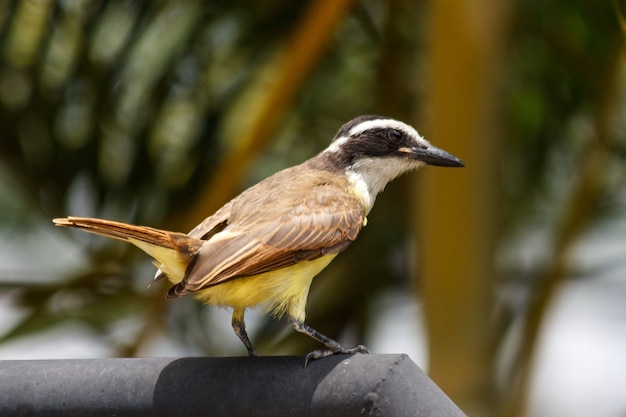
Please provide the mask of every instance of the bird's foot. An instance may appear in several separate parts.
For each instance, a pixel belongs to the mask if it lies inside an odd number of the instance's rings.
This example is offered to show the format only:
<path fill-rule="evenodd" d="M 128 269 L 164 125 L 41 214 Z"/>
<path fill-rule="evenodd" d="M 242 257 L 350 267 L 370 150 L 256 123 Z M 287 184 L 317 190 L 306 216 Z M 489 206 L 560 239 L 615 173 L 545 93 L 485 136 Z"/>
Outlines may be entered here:
<path fill-rule="evenodd" d="M 321 349 L 310 352 L 305 358 L 304 368 L 308 365 L 309 361 L 318 359 L 337 354 L 350 354 L 359 353 L 368 354 L 370 353 L 366 347 L 362 345 L 358 345 L 352 348 L 348 348 L 338 345 L 340 346 L 327 349 Z"/>

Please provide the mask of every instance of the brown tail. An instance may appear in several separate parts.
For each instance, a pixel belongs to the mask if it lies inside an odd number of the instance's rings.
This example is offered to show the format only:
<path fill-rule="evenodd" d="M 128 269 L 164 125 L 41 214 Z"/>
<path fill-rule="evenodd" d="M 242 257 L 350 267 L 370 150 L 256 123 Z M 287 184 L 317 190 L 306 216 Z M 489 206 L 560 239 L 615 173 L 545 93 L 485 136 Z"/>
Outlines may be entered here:
<path fill-rule="evenodd" d="M 54 225 L 80 229 L 89 232 L 120 240 L 127 241 L 132 239 L 159 246 L 173 249 L 178 247 L 177 241 L 183 238 L 189 239 L 189 236 L 181 233 L 166 231 L 145 226 L 140 226 L 102 219 L 77 217 L 61 218 L 53 219 Z"/>
<path fill-rule="evenodd" d="M 202 240 L 193 238 L 183 233 L 166 231 L 145 226 L 139 226 L 113 221 L 94 218 L 68 217 L 53 219 L 54 224 L 58 226 L 70 227 L 132 243 L 157 260 L 159 268 L 174 282 L 182 280 L 187 267 L 202 245 Z"/>

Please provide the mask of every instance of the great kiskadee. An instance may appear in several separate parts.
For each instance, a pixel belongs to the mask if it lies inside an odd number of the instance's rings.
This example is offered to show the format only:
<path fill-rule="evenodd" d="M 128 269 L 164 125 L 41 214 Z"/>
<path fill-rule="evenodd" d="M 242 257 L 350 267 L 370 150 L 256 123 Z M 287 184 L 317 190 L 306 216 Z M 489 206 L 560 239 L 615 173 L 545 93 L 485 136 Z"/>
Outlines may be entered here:
<path fill-rule="evenodd" d="M 368 353 L 363 345 L 347 348 L 305 324 L 305 305 L 312 279 L 354 241 L 365 224 L 376 197 L 390 181 L 404 173 L 425 165 L 460 167 L 465 166 L 459 159 L 431 145 L 412 127 L 402 122 L 385 117 L 370 115 L 355 118 L 341 127 L 328 148 L 300 165 L 282 170 L 244 191 L 187 234 L 99 219 L 72 217 L 53 219 L 56 225 L 76 228 L 132 243 L 154 258 L 158 269 L 155 280 L 166 277 L 174 284 L 167 293 L 167 297 L 178 297 L 191 293 L 207 304 L 232 308 L 232 328 L 246 347 L 250 356 L 258 355 L 246 333 L 244 315 L 247 308 L 263 305 L 275 316 L 287 316 L 296 331 L 306 334 L 323 344 L 326 348 L 310 352 L 304 362 L 338 353 Z"/>

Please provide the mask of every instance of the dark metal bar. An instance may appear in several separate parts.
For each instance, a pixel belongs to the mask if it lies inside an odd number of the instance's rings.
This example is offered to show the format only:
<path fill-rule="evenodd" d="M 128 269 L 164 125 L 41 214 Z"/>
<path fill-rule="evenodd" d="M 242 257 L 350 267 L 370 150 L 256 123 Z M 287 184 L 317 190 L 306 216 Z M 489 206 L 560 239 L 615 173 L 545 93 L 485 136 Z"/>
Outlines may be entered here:
<path fill-rule="evenodd" d="M 323 416 L 433 416 L 463 417 L 464 413 L 405 355 L 373 355 L 357 354 L 332 356 L 311 362 L 303 369 L 303 357 L 217 358 L 161 358 L 17 361 L 0 361 L 0 416 L 74 417 L 72 416 L 135 416 L 236 416 L 240 417 Z"/>

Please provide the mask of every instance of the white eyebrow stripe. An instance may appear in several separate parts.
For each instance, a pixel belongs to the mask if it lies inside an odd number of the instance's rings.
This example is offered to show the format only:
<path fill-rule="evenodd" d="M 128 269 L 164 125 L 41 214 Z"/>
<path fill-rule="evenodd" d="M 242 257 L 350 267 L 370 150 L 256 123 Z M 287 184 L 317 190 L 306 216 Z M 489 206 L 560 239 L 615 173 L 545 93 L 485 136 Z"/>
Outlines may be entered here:
<path fill-rule="evenodd" d="M 412 137 L 419 140 L 424 140 L 421 136 L 413 127 L 402 122 L 392 119 L 375 119 L 362 122 L 352 128 L 349 133 L 350 136 L 356 136 L 368 130 L 373 129 L 393 129 L 400 130 Z"/>
<path fill-rule="evenodd" d="M 348 141 L 349 137 L 343 136 L 332 141 L 330 145 L 323 151 L 326 152 L 336 152 L 340 150 L 344 143 Z"/>

